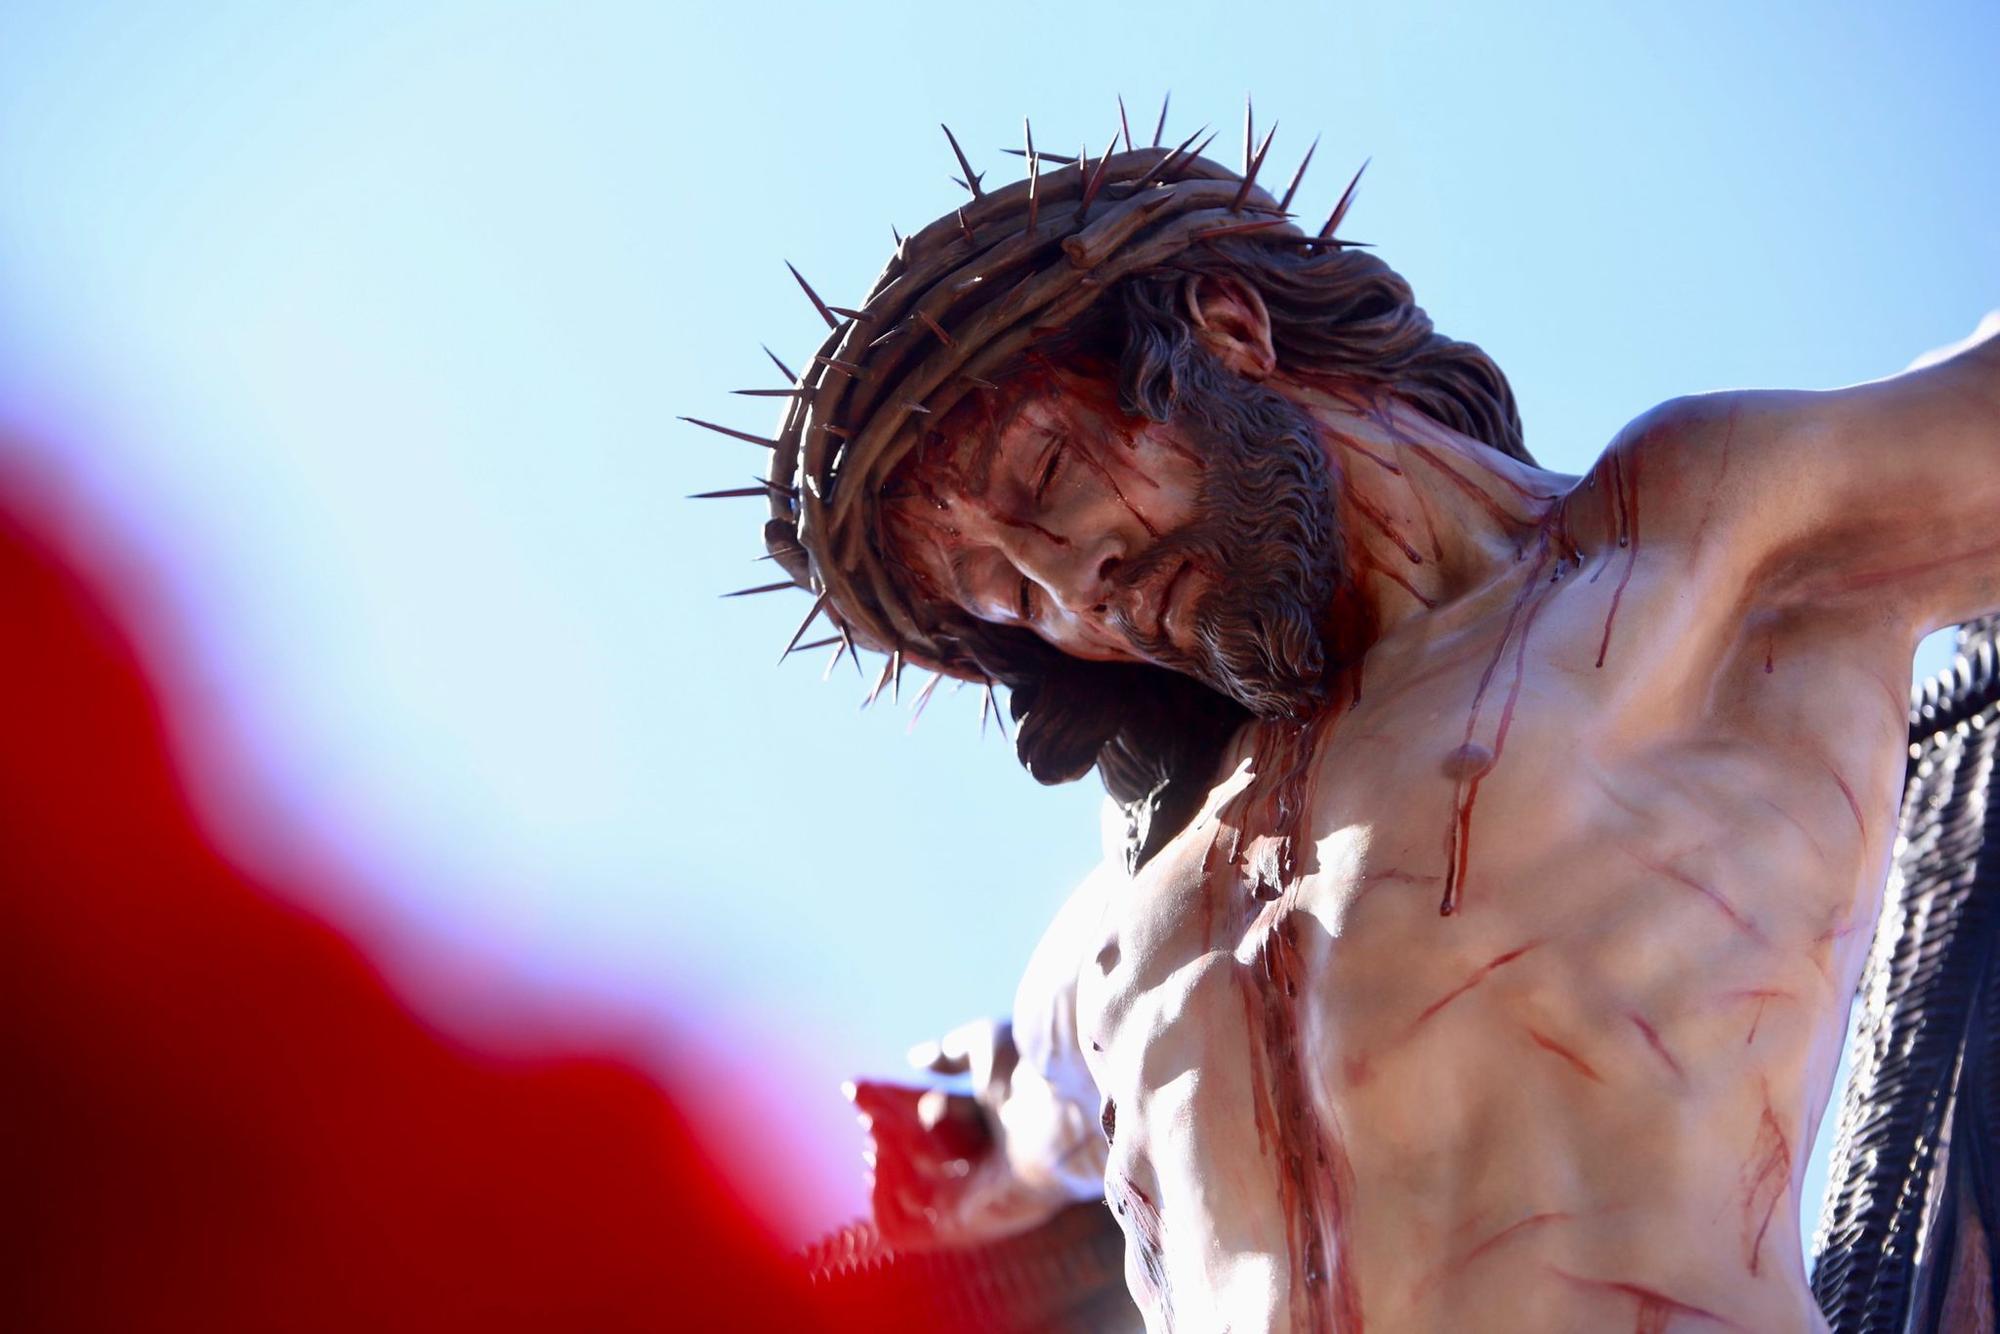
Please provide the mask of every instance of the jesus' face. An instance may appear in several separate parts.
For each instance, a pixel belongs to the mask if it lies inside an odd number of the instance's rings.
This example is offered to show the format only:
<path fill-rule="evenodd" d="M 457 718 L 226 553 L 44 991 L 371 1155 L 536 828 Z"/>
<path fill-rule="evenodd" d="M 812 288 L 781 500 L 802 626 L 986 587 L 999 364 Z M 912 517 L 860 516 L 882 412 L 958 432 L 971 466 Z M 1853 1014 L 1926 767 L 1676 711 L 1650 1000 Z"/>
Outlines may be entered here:
<path fill-rule="evenodd" d="M 925 597 L 941 599 L 980 621 L 1026 630 L 1076 659 L 1148 662 L 1194 676 L 1266 716 L 1296 713 L 1316 694 L 1326 665 L 1322 631 L 1342 566 L 1333 531 L 1331 466 L 1308 417 L 1284 396 L 1209 364 L 1191 371 L 1174 417 L 1161 423 L 1124 412 L 1102 379 L 1057 370 L 1021 375 L 946 418 L 936 440 L 897 470 L 884 511 L 888 545 Z"/>

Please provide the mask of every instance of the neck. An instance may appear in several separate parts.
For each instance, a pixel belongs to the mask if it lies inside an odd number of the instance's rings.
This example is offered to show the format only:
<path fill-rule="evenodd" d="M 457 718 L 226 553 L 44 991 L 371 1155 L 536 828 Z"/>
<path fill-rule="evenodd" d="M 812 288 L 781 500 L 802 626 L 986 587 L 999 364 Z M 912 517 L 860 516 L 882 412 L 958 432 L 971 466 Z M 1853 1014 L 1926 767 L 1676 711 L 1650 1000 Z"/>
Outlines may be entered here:
<path fill-rule="evenodd" d="M 1515 563 L 1574 479 L 1528 465 L 1440 424 L 1390 392 L 1341 380 L 1276 385 L 1312 416 L 1338 482 L 1338 527 L 1355 592 L 1377 639 L 1405 620 L 1431 613 L 1490 583 L 1495 574 Z"/>

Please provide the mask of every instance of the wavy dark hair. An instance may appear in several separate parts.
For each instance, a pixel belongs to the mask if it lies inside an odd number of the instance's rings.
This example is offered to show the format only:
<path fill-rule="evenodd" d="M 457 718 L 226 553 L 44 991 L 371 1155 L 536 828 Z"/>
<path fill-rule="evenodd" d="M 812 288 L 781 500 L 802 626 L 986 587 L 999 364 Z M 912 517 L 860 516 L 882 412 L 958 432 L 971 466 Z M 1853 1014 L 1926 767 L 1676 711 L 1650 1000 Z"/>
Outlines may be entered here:
<path fill-rule="evenodd" d="M 1204 277 L 1227 277 L 1255 288 L 1265 302 L 1279 367 L 1290 372 L 1336 376 L 1396 395 L 1446 426 L 1529 463 L 1512 389 L 1500 370 L 1479 348 L 1438 335 L 1402 277 L 1373 255 L 1351 250 L 1304 253 L 1243 238 L 1187 251 L 1168 268 L 1132 276 L 1104 295 L 1084 319 L 1033 349 L 1036 361 L 1112 366 L 1122 408 L 1162 423 L 1180 415 L 1224 426 L 1232 408 L 1216 401 L 1223 371 L 1205 349 L 1187 311 L 1186 284 Z M 1018 758 L 1043 784 L 1073 781 L 1094 769 L 1128 814 L 1128 864 L 1136 868 L 1196 813 L 1229 738 L 1254 715 L 1244 704 L 1195 678 L 1146 664 L 1094 662 L 1070 658 L 1023 630 L 953 617 L 948 631 L 991 676 L 1010 688 Z"/>

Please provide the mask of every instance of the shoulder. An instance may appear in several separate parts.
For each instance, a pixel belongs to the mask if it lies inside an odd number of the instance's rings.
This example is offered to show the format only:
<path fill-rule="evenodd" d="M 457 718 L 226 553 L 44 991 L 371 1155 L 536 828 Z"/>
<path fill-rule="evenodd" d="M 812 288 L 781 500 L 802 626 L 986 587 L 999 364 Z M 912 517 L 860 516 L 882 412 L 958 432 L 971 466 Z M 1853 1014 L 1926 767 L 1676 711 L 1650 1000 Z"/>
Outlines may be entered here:
<path fill-rule="evenodd" d="M 1622 505 L 1653 551 L 1672 550 L 1707 569 L 1748 573 L 1784 542 L 1787 533 L 1801 526 L 1806 511 L 1815 505 L 1813 474 L 1838 454 L 1831 421 L 1813 394 L 1792 391 L 1732 390 L 1676 397 L 1641 413 L 1619 431 L 1592 468 L 1584 488 L 1594 507 L 1608 511 Z"/>

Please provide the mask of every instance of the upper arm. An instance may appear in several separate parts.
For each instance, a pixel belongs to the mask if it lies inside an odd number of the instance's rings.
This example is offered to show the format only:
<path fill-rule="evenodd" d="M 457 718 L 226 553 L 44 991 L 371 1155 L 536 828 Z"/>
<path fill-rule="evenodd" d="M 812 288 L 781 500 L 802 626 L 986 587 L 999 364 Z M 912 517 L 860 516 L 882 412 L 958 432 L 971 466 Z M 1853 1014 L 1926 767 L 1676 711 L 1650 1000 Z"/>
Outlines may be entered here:
<path fill-rule="evenodd" d="M 1018 1060 L 1006 1099 L 996 1110 L 1004 1130 L 1003 1140 L 1013 1173 L 1025 1182 L 1075 1198 L 1091 1198 L 1101 1193 L 1106 1148 L 1099 1124 L 1099 1095 L 1084 1058 L 1077 1011 L 1077 984 L 1081 968 L 1094 952 L 1108 890 L 1124 877 L 1121 862 L 1108 858 L 1080 885 L 1058 913 L 1034 951 L 1016 993 L 1012 1021 Z"/>
<path fill-rule="evenodd" d="M 2000 319 L 1990 317 L 1975 337 L 1885 379 L 1831 391 L 1732 392 L 1675 400 L 1636 422 L 1621 442 L 1628 451 L 1670 437 L 1679 458 L 1671 474 L 1684 536 L 1709 538 L 1710 554 L 1740 565 L 1740 573 L 1781 598 L 1820 604 L 1863 607 L 1920 633 L 2000 608 L 2000 336 Z"/>

